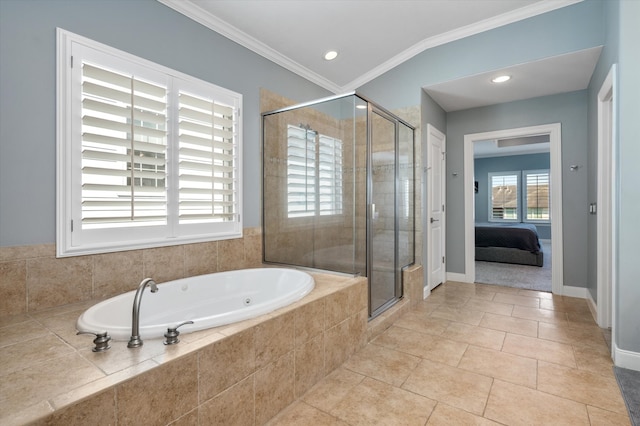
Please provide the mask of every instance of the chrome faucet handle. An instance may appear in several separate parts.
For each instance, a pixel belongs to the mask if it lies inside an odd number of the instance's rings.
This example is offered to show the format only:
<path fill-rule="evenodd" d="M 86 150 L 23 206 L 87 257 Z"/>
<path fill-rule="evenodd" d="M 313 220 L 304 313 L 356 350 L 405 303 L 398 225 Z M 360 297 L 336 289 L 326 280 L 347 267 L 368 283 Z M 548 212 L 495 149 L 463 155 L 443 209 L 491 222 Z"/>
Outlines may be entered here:
<path fill-rule="evenodd" d="M 165 332 L 164 336 L 166 339 L 164 342 L 165 345 L 171 345 L 176 344 L 180 341 L 178 337 L 180 333 L 180 332 L 176 330 L 183 325 L 191 324 L 195 323 L 192 321 L 187 321 L 180 324 L 173 328 L 168 328 L 166 334 Z"/>
<path fill-rule="evenodd" d="M 111 339 L 107 331 L 101 333 L 97 333 L 85 331 L 78 331 L 76 335 L 87 334 L 95 335 L 97 337 L 93 341 L 95 347 L 91 350 L 94 352 L 103 352 L 111 348 L 109 343 Z"/>

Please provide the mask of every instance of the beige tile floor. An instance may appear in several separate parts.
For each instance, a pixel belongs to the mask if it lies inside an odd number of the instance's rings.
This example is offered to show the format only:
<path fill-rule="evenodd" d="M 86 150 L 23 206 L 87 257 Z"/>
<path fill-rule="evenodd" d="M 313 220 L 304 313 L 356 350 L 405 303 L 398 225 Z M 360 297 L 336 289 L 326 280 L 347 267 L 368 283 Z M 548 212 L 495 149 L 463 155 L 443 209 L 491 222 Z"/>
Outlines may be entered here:
<path fill-rule="evenodd" d="M 584 425 L 629 425 L 630 421 L 612 370 L 612 364 L 603 331 L 594 323 L 585 300 L 551 295 L 547 293 L 489 285 L 448 282 L 435 290 L 428 299 L 399 319 L 389 328 L 271 421 L 270 425 Z"/>

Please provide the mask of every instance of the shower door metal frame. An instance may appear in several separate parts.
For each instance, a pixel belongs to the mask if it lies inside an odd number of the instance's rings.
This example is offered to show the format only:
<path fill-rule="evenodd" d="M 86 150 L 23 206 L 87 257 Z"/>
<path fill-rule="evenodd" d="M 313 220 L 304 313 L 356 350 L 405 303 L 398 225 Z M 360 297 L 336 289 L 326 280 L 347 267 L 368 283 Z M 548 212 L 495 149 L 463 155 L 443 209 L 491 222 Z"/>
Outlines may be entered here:
<path fill-rule="evenodd" d="M 402 278 L 402 271 L 408 264 L 400 268 L 398 264 L 399 260 L 398 252 L 400 224 L 398 203 L 400 190 L 400 168 L 399 125 L 403 124 L 412 130 L 412 160 L 415 165 L 415 128 L 388 111 L 374 103 L 356 94 L 367 102 L 367 188 L 366 192 L 367 202 L 366 240 L 367 248 L 366 258 L 367 262 L 366 268 L 369 285 L 369 320 L 373 319 L 394 305 L 403 297 L 404 293 Z M 371 289 L 373 276 L 373 233 L 372 229 L 373 217 L 373 163 L 372 159 L 373 155 L 373 114 L 376 114 L 394 124 L 394 257 L 394 297 L 373 310 L 372 293 Z M 413 181 L 412 199 L 413 213 L 412 218 L 413 240 L 413 265 L 415 261 L 415 166 L 412 173 Z"/>
<path fill-rule="evenodd" d="M 356 97 L 367 103 L 366 148 L 366 183 L 366 236 L 365 240 L 366 248 L 366 271 L 369 287 L 368 295 L 369 303 L 369 321 L 398 302 L 403 296 L 402 270 L 415 263 L 415 212 L 416 208 L 415 199 L 416 195 L 415 150 L 415 127 L 355 91 L 343 94 L 331 96 L 262 113 L 261 128 L 264 124 L 263 120 L 267 116 L 311 106 L 322 103 L 352 96 Z M 371 290 L 373 265 L 372 236 L 372 192 L 373 188 L 372 173 L 372 116 L 374 112 L 380 116 L 394 123 L 394 240 L 394 285 L 395 297 L 382 305 L 372 312 Z M 413 182 L 411 206 L 412 213 L 411 218 L 412 237 L 413 241 L 411 257 L 414 261 L 399 268 L 398 263 L 398 254 L 400 223 L 398 203 L 400 190 L 400 155 L 399 142 L 400 134 L 399 129 L 401 124 L 412 130 L 411 152 L 412 164 L 412 173 L 411 178 Z M 263 195 L 265 190 L 264 171 L 265 166 L 263 157 L 261 185 Z M 263 227 L 266 220 L 263 199 L 261 208 Z M 262 154 L 264 157 L 265 147 L 264 128 L 262 128 Z M 266 261 L 263 247 L 263 263 L 275 263 Z M 263 231 L 262 238 L 264 248 L 266 236 Z"/>

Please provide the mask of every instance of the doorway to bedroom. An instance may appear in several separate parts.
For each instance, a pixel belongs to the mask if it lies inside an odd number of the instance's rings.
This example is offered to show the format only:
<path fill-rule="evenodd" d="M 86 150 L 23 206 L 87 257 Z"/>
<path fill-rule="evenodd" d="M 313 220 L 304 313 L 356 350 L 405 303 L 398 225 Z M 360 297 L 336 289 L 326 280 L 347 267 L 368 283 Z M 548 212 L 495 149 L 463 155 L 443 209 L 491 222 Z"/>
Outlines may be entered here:
<path fill-rule="evenodd" d="M 474 282 L 503 285 L 517 288 L 560 293 L 562 288 L 562 235 L 561 231 L 562 209 L 560 158 L 560 124 L 547 125 L 465 135 L 465 241 L 466 245 L 465 262 L 468 279 Z"/>

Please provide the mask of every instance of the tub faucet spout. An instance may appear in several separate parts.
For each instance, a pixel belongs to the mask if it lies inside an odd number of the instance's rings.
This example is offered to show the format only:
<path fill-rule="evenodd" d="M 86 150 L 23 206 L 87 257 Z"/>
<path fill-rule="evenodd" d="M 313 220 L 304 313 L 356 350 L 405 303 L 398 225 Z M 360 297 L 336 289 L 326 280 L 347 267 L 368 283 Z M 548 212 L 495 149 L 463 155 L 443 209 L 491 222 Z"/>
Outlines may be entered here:
<path fill-rule="evenodd" d="M 148 285 L 150 287 L 150 291 L 154 293 L 158 291 L 155 281 L 151 278 L 147 278 L 142 280 L 138 287 L 134 298 L 132 314 L 132 334 L 127 346 L 130 348 L 134 348 L 142 346 L 143 342 L 139 335 L 139 320 L 141 301 L 144 290 Z"/>

